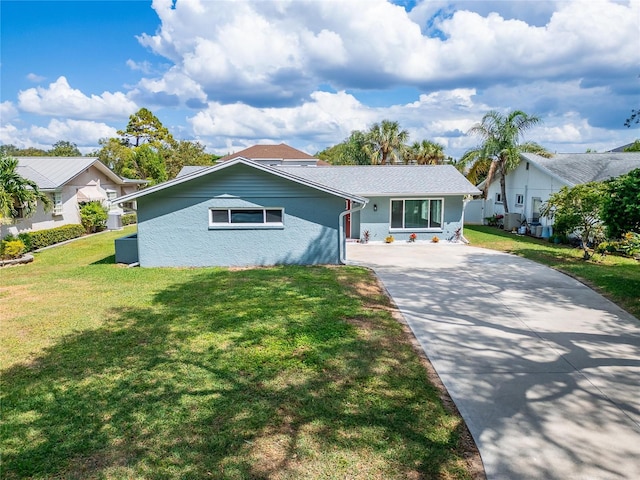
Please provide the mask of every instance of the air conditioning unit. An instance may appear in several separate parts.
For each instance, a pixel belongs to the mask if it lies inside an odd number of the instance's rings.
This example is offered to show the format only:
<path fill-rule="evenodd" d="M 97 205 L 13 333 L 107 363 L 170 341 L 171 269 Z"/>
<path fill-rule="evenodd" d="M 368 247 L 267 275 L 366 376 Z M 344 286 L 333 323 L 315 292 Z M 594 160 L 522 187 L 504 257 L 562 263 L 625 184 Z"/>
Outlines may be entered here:
<path fill-rule="evenodd" d="M 518 229 L 522 222 L 522 215 L 519 213 L 507 213 L 504 217 L 504 231 L 510 231 L 514 229 Z"/>

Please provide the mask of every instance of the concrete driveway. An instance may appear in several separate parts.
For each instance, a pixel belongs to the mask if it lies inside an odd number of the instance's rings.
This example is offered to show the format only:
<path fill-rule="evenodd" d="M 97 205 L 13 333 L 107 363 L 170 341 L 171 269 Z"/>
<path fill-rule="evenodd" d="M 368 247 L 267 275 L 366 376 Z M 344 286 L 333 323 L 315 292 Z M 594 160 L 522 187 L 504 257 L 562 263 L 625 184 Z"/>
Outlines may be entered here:
<path fill-rule="evenodd" d="M 372 267 L 390 293 L 430 359 L 464 418 L 479 448 L 489 479 L 640 479 L 640 322 L 608 300 L 571 278 L 546 267 L 518 257 L 463 245 L 394 243 L 390 244 L 349 244 L 346 251 L 349 262 Z"/>

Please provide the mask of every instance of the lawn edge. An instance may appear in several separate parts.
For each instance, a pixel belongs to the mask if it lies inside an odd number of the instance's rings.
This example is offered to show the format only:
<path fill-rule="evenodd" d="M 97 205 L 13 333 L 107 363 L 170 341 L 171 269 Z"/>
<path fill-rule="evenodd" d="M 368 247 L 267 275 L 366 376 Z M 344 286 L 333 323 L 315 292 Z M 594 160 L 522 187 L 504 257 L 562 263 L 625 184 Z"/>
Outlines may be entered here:
<path fill-rule="evenodd" d="M 446 411 L 457 416 L 461 419 L 460 432 L 459 430 L 461 448 L 459 452 L 464 459 L 472 480 L 486 480 L 486 474 L 481 456 L 476 443 L 464 419 L 437 372 L 417 338 L 384 284 L 371 268 L 363 267 L 370 271 L 382 293 L 389 299 L 388 311 L 401 326 L 405 337 L 418 357 L 421 364 L 425 370 L 428 379 L 439 392 L 439 397 Z"/>

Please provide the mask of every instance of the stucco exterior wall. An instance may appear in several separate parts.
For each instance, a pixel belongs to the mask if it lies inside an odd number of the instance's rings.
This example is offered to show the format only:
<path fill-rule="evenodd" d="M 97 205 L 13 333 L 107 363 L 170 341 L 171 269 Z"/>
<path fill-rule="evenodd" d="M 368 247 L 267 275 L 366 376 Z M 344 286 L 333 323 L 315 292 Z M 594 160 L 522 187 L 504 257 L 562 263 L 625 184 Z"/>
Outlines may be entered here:
<path fill-rule="evenodd" d="M 543 204 L 551 195 L 567 184 L 541 170 L 533 164 L 523 160 L 514 171 L 507 175 L 506 182 L 506 192 L 509 210 L 513 213 L 521 213 L 531 224 L 533 215 L 533 207 L 534 199 L 538 198 Z M 497 179 L 490 186 L 485 204 L 484 215 L 488 217 L 494 214 L 504 214 L 504 204 L 496 202 L 496 193 L 501 192 L 500 183 Z M 554 221 L 541 217 L 539 221 L 542 225 L 551 225 Z M 523 195 L 523 204 L 517 205 L 515 196 L 519 194 Z"/>
<path fill-rule="evenodd" d="M 370 234 L 369 241 L 384 241 L 388 235 L 392 235 L 396 241 L 408 241 L 411 233 L 416 233 L 419 240 L 430 240 L 435 236 L 442 240 L 447 240 L 453 236 L 456 230 L 462 226 L 461 221 L 463 202 L 463 196 L 438 196 L 434 197 L 417 196 L 413 197 L 401 197 L 405 199 L 435 198 L 443 199 L 443 227 L 438 229 L 408 229 L 402 231 L 390 228 L 391 220 L 391 200 L 399 197 L 370 197 L 369 202 L 364 209 L 359 212 L 358 224 L 360 228 L 360 234 L 359 238 L 363 238 L 364 231 L 368 230 Z M 352 231 L 352 237 L 357 238 L 355 231 Z M 377 206 L 377 211 L 374 211 L 374 206 Z"/>
<path fill-rule="evenodd" d="M 339 264 L 339 214 L 345 210 L 345 200 L 279 177 L 242 165 L 236 165 L 209 175 L 138 198 L 138 241 L 139 259 L 141 267 L 170 266 L 240 266 L 286 264 Z M 243 208 L 247 207 L 284 208 L 283 226 L 253 227 L 239 225 L 231 227 L 210 227 L 209 222 L 210 208 Z"/>
<path fill-rule="evenodd" d="M 106 175 L 96 168 L 92 166 L 91 167 L 72 179 L 60 189 L 63 204 L 62 215 L 54 215 L 53 211 L 45 212 L 41 203 L 38 205 L 37 210 L 32 216 L 17 220 L 17 222 L 11 225 L 4 225 L 0 226 L 0 236 L 4 236 L 13 231 L 21 232 L 43 230 L 70 224 L 80 224 L 79 208 L 76 195 L 79 188 L 85 187 L 90 182 L 99 180 L 103 189 L 112 189 L 116 191 L 118 196 L 123 195 L 128 192 L 124 190 L 122 185 L 118 185 L 107 179 Z M 131 186 L 123 187 L 131 191 L 135 190 L 136 186 Z M 52 200 L 53 200 L 53 192 L 46 192 Z"/>

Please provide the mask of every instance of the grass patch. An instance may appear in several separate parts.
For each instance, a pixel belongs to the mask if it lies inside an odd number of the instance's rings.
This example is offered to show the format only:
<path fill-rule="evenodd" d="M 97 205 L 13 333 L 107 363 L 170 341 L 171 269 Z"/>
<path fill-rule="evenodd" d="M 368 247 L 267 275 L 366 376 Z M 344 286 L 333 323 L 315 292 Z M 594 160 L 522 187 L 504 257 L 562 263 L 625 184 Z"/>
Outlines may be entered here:
<path fill-rule="evenodd" d="M 437 390 L 427 380 L 426 373 L 369 271 L 353 267 L 279 267 L 241 270 L 215 269 L 129 269 L 113 264 L 113 240 L 123 232 L 102 234 L 39 253 L 31 265 L 3 269 L 0 273 L 0 298 L 4 315 L 0 332 L 2 371 L 2 479 L 91 478 L 111 479 L 140 478 L 296 479 L 301 478 L 471 478 L 461 451 L 462 420 L 444 409 Z"/>
<path fill-rule="evenodd" d="M 597 255 L 591 260 L 585 262 L 582 258 L 582 250 L 566 246 L 552 244 L 547 241 L 524 236 L 520 236 L 505 232 L 494 227 L 465 225 L 465 237 L 470 241 L 471 245 L 515 254 L 549 266 L 573 276 L 577 278 L 606 296 L 639 319 L 640 316 L 640 264 L 633 259 L 610 255 L 605 256 Z"/>

